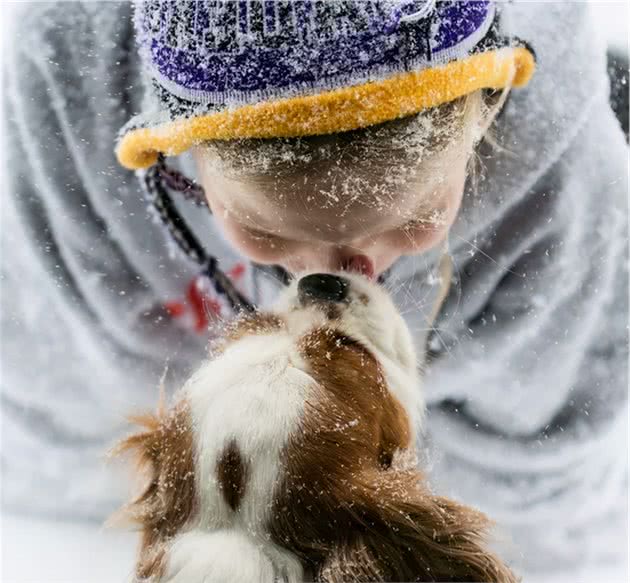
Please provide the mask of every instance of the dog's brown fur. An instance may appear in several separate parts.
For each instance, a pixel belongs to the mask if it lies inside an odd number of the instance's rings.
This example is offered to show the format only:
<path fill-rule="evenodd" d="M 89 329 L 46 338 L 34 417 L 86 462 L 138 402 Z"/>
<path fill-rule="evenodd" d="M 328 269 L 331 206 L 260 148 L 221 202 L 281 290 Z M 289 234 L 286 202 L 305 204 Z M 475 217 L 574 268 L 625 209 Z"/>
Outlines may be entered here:
<path fill-rule="evenodd" d="M 389 390 L 377 359 L 358 342 L 335 329 L 332 321 L 330 326 L 314 330 L 299 340 L 298 349 L 318 387 L 318 393 L 308 402 L 300 430 L 292 435 L 283 457 L 285 465 L 268 528 L 272 541 L 296 554 L 319 583 L 383 581 L 480 581 L 513 583 L 517 580 L 508 568 L 484 546 L 490 523 L 482 513 L 431 493 L 415 467 L 401 467 L 396 454 L 413 448 L 409 419 L 402 405 Z M 134 451 L 148 478 L 142 494 L 127 507 L 130 514 L 140 525 L 143 533 L 137 577 L 160 579 L 166 567 L 168 541 L 194 519 L 198 509 L 194 467 L 194 446 L 190 412 L 185 399 L 167 413 L 162 405 L 156 414 L 132 418 L 144 431 L 125 439 L 117 451 Z M 236 510 L 247 487 L 248 469 L 235 448 L 228 448 L 218 463 L 219 480 L 229 505 Z M 279 319 L 256 317 L 234 327 L 229 342 L 250 334 L 260 334 L 283 325 Z"/>
<path fill-rule="evenodd" d="M 194 451 L 190 412 L 185 401 L 181 401 L 176 407 L 167 412 L 161 403 L 157 413 L 131 417 L 130 421 L 142 427 L 142 431 L 123 440 L 116 449 L 115 453 L 134 452 L 139 468 L 146 474 L 146 482 L 140 495 L 127 506 L 126 514 L 142 528 L 142 538 L 136 574 L 139 579 L 160 578 L 165 566 L 166 544 L 171 537 L 178 533 L 194 514 L 197 504 L 197 496 L 195 488 Z"/>
<path fill-rule="evenodd" d="M 222 490 L 225 501 L 233 511 L 237 511 L 241 500 L 244 495 L 246 487 L 248 475 L 248 465 L 242 458 L 236 441 L 231 441 L 226 448 L 217 463 L 217 476 L 219 484 Z"/>
<path fill-rule="evenodd" d="M 486 548 L 484 538 L 490 523 L 481 513 L 429 492 L 420 473 L 415 469 L 398 468 L 391 462 L 396 451 L 410 446 L 409 421 L 403 408 L 387 389 L 379 364 L 361 345 L 330 329 L 321 329 L 303 338 L 300 349 L 322 391 L 317 404 L 309 408 L 301 431 L 295 435 L 286 452 L 286 476 L 270 527 L 274 541 L 297 554 L 314 572 L 316 581 L 331 583 L 346 581 L 487 581 L 506 583 L 517 581 L 510 570 Z"/>
<path fill-rule="evenodd" d="M 267 333 L 271 333 L 283 328 L 285 324 L 283 320 L 277 315 L 259 311 L 245 315 L 229 323 L 226 327 L 223 335 L 217 347 L 219 350 L 247 336 L 256 335 L 261 335 Z"/>

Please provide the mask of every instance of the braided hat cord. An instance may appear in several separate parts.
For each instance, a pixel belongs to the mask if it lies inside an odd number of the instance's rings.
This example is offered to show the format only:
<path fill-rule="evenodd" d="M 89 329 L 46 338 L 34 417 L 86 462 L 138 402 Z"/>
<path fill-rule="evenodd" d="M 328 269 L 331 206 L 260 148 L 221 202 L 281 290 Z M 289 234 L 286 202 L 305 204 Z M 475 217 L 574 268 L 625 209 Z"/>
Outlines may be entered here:
<path fill-rule="evenodd" d="M 145 172 L 144 179 L 144 185 L 148 201 L 180 250 L 188 257 L 202 267 L 201 275 L 205 276 L 212 284 L 217 293 L 223 296 L 234 311 L 254 311 L 255 307 L 242 293 L 238 291 L 230 279 L 219 267 L 217 258 L 208 254 L 186 223 L 169 196 L 166 186 L 184 194 L 186 198 L 199 206 L 207 206 L 202 187 L 174 170 L 167 167 L 164 162 L 164 158 L 160 156 L 159 161 Z"/>

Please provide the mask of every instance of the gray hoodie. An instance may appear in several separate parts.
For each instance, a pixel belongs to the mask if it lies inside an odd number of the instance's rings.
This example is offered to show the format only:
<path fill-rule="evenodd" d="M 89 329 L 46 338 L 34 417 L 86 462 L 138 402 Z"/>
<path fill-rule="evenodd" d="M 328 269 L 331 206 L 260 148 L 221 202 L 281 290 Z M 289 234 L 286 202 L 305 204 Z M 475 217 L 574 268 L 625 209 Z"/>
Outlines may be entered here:
<path fill-rule="evenodd" d="M 621 578 L 626 567 L 627 461 L 628 238 L 627 209 L 628 148 L 609 106 L 604 49 L 591 31 L 587 5 L 558 3 L 512 3 L 504 8 L 503 26 L 534 45 L 539 68 L 528 88 L 514 92 L 494 131 L 502 149 L 480 148 L 480 170 L 467 189 L 461 212 L 449 238 L 455 268 L 451 291 L 429 338 L 430 357 L 424 386 L 430 409 L 425 440 L 426 462 L 436 490 L 480 507 L 498 522 L 499 548 L 520 572 L 578 577 L 591 567 Z M 183 300 L 198 267 L 173 250 L 145 206 L 137 176 L 117 165 L 114 155 L 115 134 L 142 105 L 142 82 L 132 37 L 131 6 L 126 3 L 73 3 L 31 4 L 16 18 L 7 47 L 6 80 L 8 179 L 2 199 L 2 430 L 3 505 L 14 512 L 101 520 L 122 501 L 123 489 L 114 469 L 105 466 L 104 451 L 126 429 L 125 414 L 155 405 L 160 377 L 174 390 L 204 356 L 207 339 L 186 325 L 194 315 Z M 426 318 L 435 295 L 434 254 L 399 260 L 388 281 L 421 346 L 427 334 Z M 200 239 L 228 271 L 244 262 L 226 243 L 206 212 L 180 205 Z M 272 300 L 280 284 L 249 264 L 237 283 L 263 307 Z M 183 157 L 182 167 L 192 173 L 190 161 Z"/>

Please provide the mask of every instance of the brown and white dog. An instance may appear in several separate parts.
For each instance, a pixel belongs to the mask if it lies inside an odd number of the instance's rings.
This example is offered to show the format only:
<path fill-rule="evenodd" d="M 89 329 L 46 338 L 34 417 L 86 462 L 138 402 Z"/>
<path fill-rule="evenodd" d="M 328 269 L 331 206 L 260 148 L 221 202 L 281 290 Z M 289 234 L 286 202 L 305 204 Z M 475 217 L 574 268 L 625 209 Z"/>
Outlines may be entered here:
<path fill-rule="evenodd" d="M 488 522 L 481 513 L 430 492 L 415 464 L 415 432 L 422 425 L 423 407 L 414 347 L 407 327 L 384 290 L 356 275 L 311 274 L 293 282 L 274 311 L 245 317 L 230 327 L 218 351 L 185 384 L 172 408 L 134 419 L 145 429 L 122 442 L 120 451 L 135 450 L 149 477 L 144 491 L 126 508 L 143 529 L 136 578 L 171 583 L 301 582 L 306 579 L 331 583 L 346 581 L 516 581 L 509 569 L 484 546 Z"/>

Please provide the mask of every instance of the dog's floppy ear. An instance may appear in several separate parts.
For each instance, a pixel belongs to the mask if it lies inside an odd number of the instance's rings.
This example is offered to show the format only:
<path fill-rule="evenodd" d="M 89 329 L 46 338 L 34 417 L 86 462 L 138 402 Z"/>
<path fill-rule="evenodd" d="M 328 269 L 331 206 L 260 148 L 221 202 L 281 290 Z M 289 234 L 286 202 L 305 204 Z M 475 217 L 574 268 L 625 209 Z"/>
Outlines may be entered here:
<path fill-rule="evenodd" d="M 419 473 L 414 471 L 391 470 L 386 472 L 372 472 L 371 479 L 365 480 L 355 494 L 360 493 L 349 510 L 356 516 L 357 528 L 332 551 L 320 567 L 316 580 L 322 583 L 385 581 L 430 581 L 514 583 L 518 580 L 506 565 L 486 548 L 486 537 L 490 524 L 483 514 L 444 497 L 434 496 L 423 487 Z"/>
<path fill-rule="evenodd" d="M 162 401 L 156 414 L 147 414 L 130 417 L 129 421 L 141 427 L 140 431 L 122 440 L 110 455 L 129 453 L 134 456 L 138 469 L 144 477 L 143 487 L 139 495 L 116 514 L 115 518 L 124 517 L 139 525 L 143 531 L 137 573 L 141 579 L 160 572 L 164 541 L 178 532 L 190 518 L 196 503 L 193 460 L 193 443 L 190 414 L 187 402 L 183 401 L 168 411 Z"/>
<path fill-rule="evenodd" d="M 351 539 L 340 543 L 332 552 L 321 566 L 315 579 L 316 583 L 335 583 L 387 581 L 386 575 L 383 569 L 383 559 L 374 554 L 362 535 L 357 535 Z"/>

